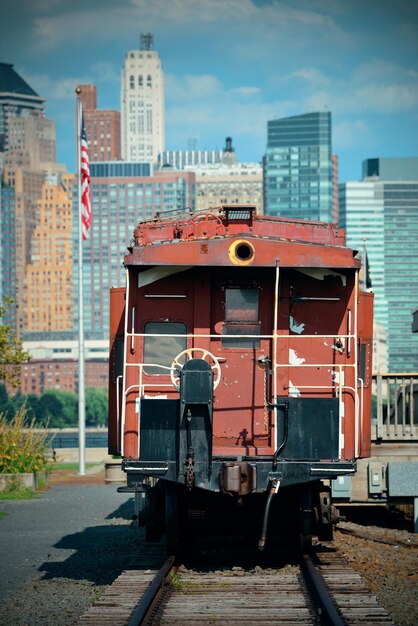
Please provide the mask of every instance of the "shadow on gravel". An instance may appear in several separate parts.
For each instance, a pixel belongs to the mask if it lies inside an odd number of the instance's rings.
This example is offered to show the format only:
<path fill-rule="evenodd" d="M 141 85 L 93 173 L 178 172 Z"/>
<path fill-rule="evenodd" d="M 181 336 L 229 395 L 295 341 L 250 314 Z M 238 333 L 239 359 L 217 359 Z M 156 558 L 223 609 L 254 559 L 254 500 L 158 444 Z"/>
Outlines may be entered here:
<path fill-rule="evenodd" d="M 364 506 L 353 506 L 347 505 L 339 509 L 344 517 L 345 521 L 367 526 L 377 526 L 383 528 L 408 531 L 413 533 L 413 521 L 412 516 L 399 509 L 391 509 L 384 507 L 362 505 Z"/>
<path fill-rule="evenodd" d="M 62 578 L 77 580 L 88 580 L 97 585 L 107 585 L 112 583 L 123 570 L 127 568 L 133 556 L 140 551 L 144 538 L 143 531 L 136 526 L 124 524 L 120 525 L 106 525 L 90 527 L 81 532 L 63 537 L 54 547 L 61 550 L 71 550 L 75 552 L 62 561 L 53 561 L 45 562 L 39 567 L 39 571 L 44 572 L 42 579 L 47 580 Z M 120 515 L 112 515 L 112 517 L 120 517 Z"/>
<path fill-rule="evenodd" d="M 132 500 L 128 500 L 122 504 L 114 511 L 105 518 L 107 519 L 120 519 L 133 520 L 133 507 Z"/>

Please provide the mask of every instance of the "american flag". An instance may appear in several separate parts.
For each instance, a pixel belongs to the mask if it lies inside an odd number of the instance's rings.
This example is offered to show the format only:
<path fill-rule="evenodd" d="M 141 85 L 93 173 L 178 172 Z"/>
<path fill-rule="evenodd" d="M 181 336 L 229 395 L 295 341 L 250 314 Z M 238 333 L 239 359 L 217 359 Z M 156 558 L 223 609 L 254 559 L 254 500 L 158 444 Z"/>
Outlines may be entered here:
<path fill-rule="evenodd" d="M 82 115 L 81 134 L 81 144 L 80 149 L 81 161 L 80 165 L 81 181 L 81 210 L 82 232 L 82 239 L 86 241 L 88 234 L 88 230 L 92 221 L 92 217 L 90 199 L 90 176 L 88 152 L 88 147 L 84 123 L 84 118 Z"/>

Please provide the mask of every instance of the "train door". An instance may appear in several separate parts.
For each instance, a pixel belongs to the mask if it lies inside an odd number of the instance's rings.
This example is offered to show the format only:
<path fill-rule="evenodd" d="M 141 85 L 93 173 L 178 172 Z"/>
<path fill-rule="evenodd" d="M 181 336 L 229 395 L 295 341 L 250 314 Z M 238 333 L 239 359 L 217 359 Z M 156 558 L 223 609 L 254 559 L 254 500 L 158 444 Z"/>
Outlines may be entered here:
<path fill-rule="evenodd" d="M 219 360 L 221 368 L 220 382 L 215 391 L 213 427 L 213 455 L 232 456 L 272 454 L 272 419 L 265 402 L 265 368 L 262 359 L 271 358 L 273 314 L 272 290 L 273 280 L 267 271 L 252 277 L 247 270 L 238 270 L 233 274 L 212 281 L 212 336 L 210 350 Z"/>
<path fill-rule="evenodd" d="M 333 459 L 354 457 L 353 431 L 349 426 L 354 415 L 358 413 L 358 403 L 356 398 L 355 369 L 356 342 L 355 337 L 355 282 L 353 274 L 339 272 L 324 268 L 297 268 L 281 272 L 281 312 L 287 311 L 288 328 L 278 339 L 277 387 L 279 396 L 287 396 L 289 400 L 289 434 L 285 452 L 289 458 Z M 278 438 L 281 436 L 279 414 L 278 425 Z M 292 430 L 292 424 L 299 424 L 298 429 Z"/>
<path fill-rule="evenodd" d="M 284 277 L 283 288 L 289 308 L 289 325 L 287 346 L 288 355 L 283 354 L 284 362 L 288 359 L 289 367 L 287 372 L 279 372 L 279 376 L 289 388 L 289 395 L 295 397 L 303 395 L 313 397 L 328 397 L 339 384 L 341 379 L 346 379 L 345 365 L 347 356 L 353 356 L 353 341 L 347 339 L 349 320 L 346 315 L 349 296 L 346 275 L 324 269 L 301 269 L 288 271 Z M 309 379 L 309 388 L 306 384 Z M 349 286 L 350 291 L 354 285 Z"/>

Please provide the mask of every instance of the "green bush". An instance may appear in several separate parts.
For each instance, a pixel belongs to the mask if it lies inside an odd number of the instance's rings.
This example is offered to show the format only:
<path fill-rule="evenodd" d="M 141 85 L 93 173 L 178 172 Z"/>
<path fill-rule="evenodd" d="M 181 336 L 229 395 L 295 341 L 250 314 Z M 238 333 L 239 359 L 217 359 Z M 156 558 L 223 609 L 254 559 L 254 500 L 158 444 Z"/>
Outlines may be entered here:
<path fill-rule="evenodd" d="M 36 428 L 34 419 L 27 423 L 25 406 L 22 406 L 15 414 L 12 420 L 7 421 L 3 414 L 0 415 L 0 473 L 25 473 L 47 471 L 50 469 L 50 462 L 51 448 L 50 443 L 47 439 L 47 433 L 42 433 Z"/>

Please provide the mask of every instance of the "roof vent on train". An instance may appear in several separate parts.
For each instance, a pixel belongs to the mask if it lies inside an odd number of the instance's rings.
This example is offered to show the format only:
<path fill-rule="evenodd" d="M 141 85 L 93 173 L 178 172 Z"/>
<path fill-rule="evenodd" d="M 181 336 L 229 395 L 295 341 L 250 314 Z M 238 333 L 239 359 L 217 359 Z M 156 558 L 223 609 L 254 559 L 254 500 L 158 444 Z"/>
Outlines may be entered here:
<path fill-rule="evenodd" d="M 255 257 L 255 249 L 252 243 L 242 239 L 237 240 L 229 247 L 228 254 L 230 260 L 233 264 L 238 265 L 244 266 L 252 263 Z"/>
<path fill-rule="evenodd" d="M 237 222 L 246 223 L 250 226 L 254 225 L 253 224 L 253 218 L 256 212 L 256 207 L 254 206 L 242 205 L 244 206 L 237 206 L 223 205 L 222 208 L 224 212 L 226 219 L 227 225 L 232 222 Z"/>

